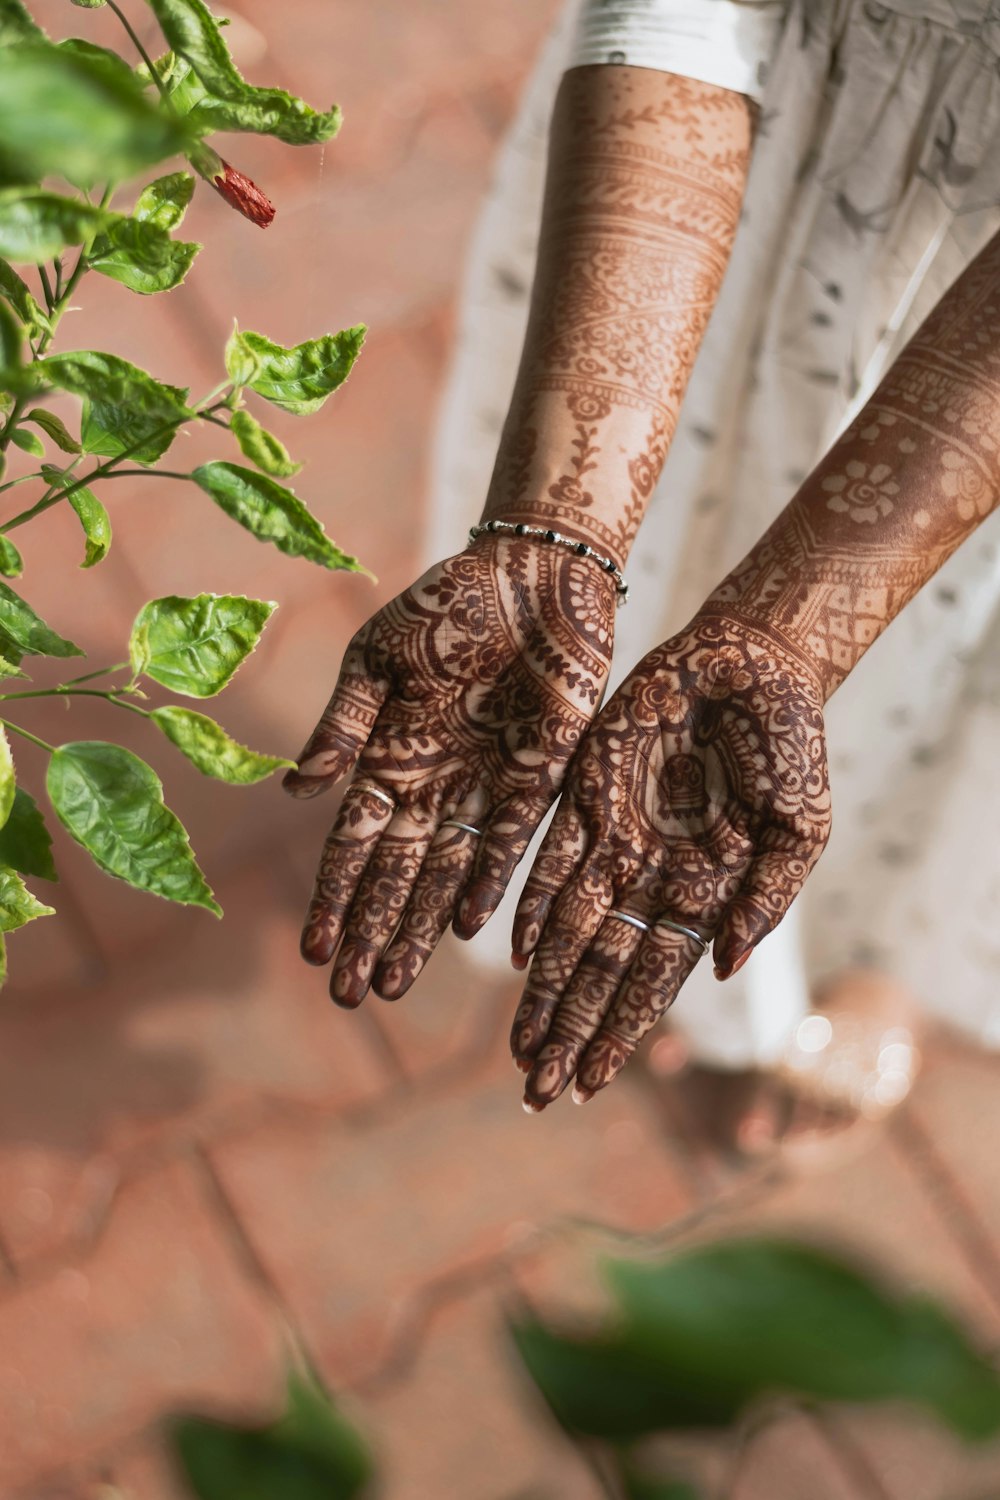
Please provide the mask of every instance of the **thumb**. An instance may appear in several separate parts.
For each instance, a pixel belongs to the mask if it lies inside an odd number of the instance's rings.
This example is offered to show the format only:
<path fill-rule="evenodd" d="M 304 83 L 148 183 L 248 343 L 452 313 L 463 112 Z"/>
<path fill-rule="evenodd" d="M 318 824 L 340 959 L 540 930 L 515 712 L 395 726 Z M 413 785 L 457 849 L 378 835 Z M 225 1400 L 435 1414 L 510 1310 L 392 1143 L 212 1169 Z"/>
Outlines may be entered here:
<path fill-rule="evenodd" d="M 307 798 L 325 792 L 352 769 L 368 741 L 376 720 L 388 696 L 389 684 L 385 678 L 374 676 L 365 664 L 364 642 L 356 637 L 348 648 L 334 692 L 306 745 L 297 759 L 297 768 L 286 773 L 282 783 L 285 790 L 294 797 Z"/>
<path fill-rule="evenodd" d="M 721 980 L 728 979 L 742 967 L 761 940 L 774 930 L 783 918 L 819 856 L 822 847 L 800 845 L 791 850 L 770 851 L 757 855 L 753 860 L 736 895 L 724 912 L 715 936 L 713 950 L 715 976 Z"/>

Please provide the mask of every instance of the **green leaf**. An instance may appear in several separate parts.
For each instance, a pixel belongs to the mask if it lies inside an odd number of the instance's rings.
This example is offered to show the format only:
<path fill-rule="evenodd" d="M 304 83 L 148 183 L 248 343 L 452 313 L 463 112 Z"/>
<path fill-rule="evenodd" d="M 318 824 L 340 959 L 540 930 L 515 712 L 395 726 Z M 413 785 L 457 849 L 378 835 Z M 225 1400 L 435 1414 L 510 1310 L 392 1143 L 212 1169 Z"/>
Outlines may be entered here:
<path fill-rule="evenodd" d="M 8 738 L 5 729 L 0 724 L 0 830 L 6 822 L 10 814 L 15 797 L 16 781 L 14 766 Z"/>
<path fill-rule="evenodd" d="M 42 442 L 35 433 L 19 427 L 12 430 L 9 435 L 11 441 L 20 449 L 35 457 L 44 457 L 45 450 Z"/>
<path fill-rule="evenodd" d="M 105 456 L 129 455 L 142 464 L 154 463 L 169 447 L 180 423 L 195 416 L 185 403 L 189 391 L 160 383 L 147 373 L 114 355 L 96 351 L 77 351 L 40 360 L 37 367 L 50 382 L 84 398 L 81 438 L 84 451 Z"/>
<path fill-rule="evenodd" d="M 112 541 L 111 521 L 106 508 L 87 486 L 82 486 L 71 491 L 67 496 L 68 502 L 80 520 L 85 536 L 85 557 L 80 566 L 85 569 L 94 566 L 106 556 Z"/>
<path fill-rule="evenodd" d="M 234 321 L 233 329 L 225 348 L 225 362 L 227 371 L 233 384 L 240 388 L 245 387 L 260 369 L 260 363 L 257 357 L 244 342 L 238 324 Z"/>
<path fill-rule="evenodd" d="M 63 658 L 84 655 L 83 651 L 73 643 L 57 634 L 6 584 L 0 582 L 0 652 L 15 666 L 19 665 L 22 655 L 37 655 Z"/>
<path fill-rule="evenodd" d="M 230 429 L 235 437 L 243 454 L 267 474 L 279 477 L 288 477 L 298 472 L 302 466 L 292 460 L 286 449 L 279 439 L 262 427 L 250 413 L 244 410 L 237 410 L 232 413 Z"/>
<path fill-rule="evenodd" d="M 626 1500 L 701 1500 L 699 1492 L 686 1482 L 661 1476 L 654 1476 L 628 1467 L 622 1476 Z"/>
<path fill-rule="evenodd" d="M 82 243 L 101 230 L 114 216 L 79 199 L 68 198 L 42 189 L 5 188 L 0 191 L 0 254 L 15 262 L 41 264 L 61 254 L 66 246 Z"/>
<path fill-rule="evenodd" d="M 268 401 L 293 414 L 306 414 L 319 409 L 330 394 L 346 380 L 360 352 L 367 329 L 363 324 L 288 348 L 278 345 L 255 331 L 234 332 L 232 340 L 234 362 L 237 349 L 249 368 L 252 361 L 254 366 L 252 377 L 240 381 Z"/>
<path fill-rule="evenodd" d="M 356 559 L 340 551 L 327 536 L 321 524 L 294 494 L 268 477 L 229 462 L 215 461 L 194 469 L 191 477 L 228 515 L 260 540 L 272 542 L 279 550 L 290 556 L 301 556 L 328 568 L 364 571 Z"/>
<path fill-rule="evenodd" d="M 314 1500 L 360 1500 L 375 1475 L 372 1459 L 365 1443 L 322 1391 L 299 1376 L 290 1376 L 286 1411 L 278 1422 L 266 1427 L 246 1427 L 201 1417 L 181 1417 L 173 1422 L 169 1438 L 196 1500 Z"/>
<path fill-rule="evenodd" d="M 20 0 L 0 0 L 0 47 L 27 41 L 32 42 L 46 40 L 46 34 L 35 22 Z"/>
<path fill-rule="evenodd" d="M 93 741 L 70 743 L 57 748 L 50 759 L 47 776 L 47 791 L 57 816 L 70 835 L 88 851 L 101 870 L 134 886 L 180 904 L 197 905 L 221 916 L 221 910 L 195 860 L 185 828 L 163 802 L 162 785 L 151 767 L 122 746 Z"/>
<path fill-rule="evenodd" d="M 54 173 L 85 189 L 110 179 L 121 180 L 188 147 L 192 139 L 185 125 L 152 102 L 130 70 L 111 65 L 91 51 L 66 49 L 39 42 L 0 50 L 0 183 L 34 183 Z"/>
<path fill-rule="evenodd" d="M 5 260 L 0 259 L 0 296 L 6 299 L 18 315 L 30 336 L 34 337 L 41 333 L 52 333 L 51 325 L 48 317 L 41 308 L 22 279 Z"/>
<path fill-rule="evenodd" d="M 278 769 L 294 766 L 295 762 L 288 759 L 258 753 L 234 741 L 218 724 L 209 717 L 177 705 L 170 705 L 153 710 L 152 717 L 157 726 L 176 747 L 205 775 L 235 785 L 250 785 L 265 779 Z"/>
<path fill-rule="evenodd" d="M 32 408 L 24 418 L 24 422 L 33 422 L 43 430 L 62 451 L 72 454 L 79 454 L 83 451 L 78 441 L 74 439 L 59 417 L 44 408 Z"/>
<path fill-rule="evenodd" d="M 0 575 L 11 578 L 20 576 L 23 572 L 23 560 L 16 546 L 7 536 L 0 534 Z"/>
<path fill-rule="evenodd" d="M 58 50 L 83 57 L 98 67 L 112 73 L 114 81 L 133 92 L 137 81 L 134 72 L 118 53 L 82 38 L 70 37 L 57 43 Z"/>
<path fill-rule="evenodd" d="M 141 222 L 149 223 L 162 230 L 169 231 L 177 227 L 182 221 L 193 194 L 195 183 L 194 175 L 186 172 L 176 172 L 161 177 L 147 185 L 140 194 L 133 209 L 133 218 Z"/>
<path fill-rule="evenodd" d="M 187 60 L 209 96 L 198 105 L 189 117 L 193 131 L 202 135 L 218 130 L 247 131 L 269 134 L 291 145 L 309 144 L 329 140 L 340 126 L 340 112 L 335 105 L 328 112 L 319 112 L 279 88 L 257 88 L 246 83 L 233 62 L 217 21 L 202 0 L 148 0 L 172 49 Z"/>
<path fill-rule="evenodd" d="M 87 258 L 89 267 L 101 274 L 117 281 L 137 293 L 148 295 L 172 289 L 182 283 L 201 247 L 199 243 L 174 241 L 167 232 L 152 222 L 122 216 L 115 220 L 95 242 Z"/>
<path fill-rule="evenodd" d="M 241 596 L 202 594 L 192 598 L 169 596 L 149 601 L 138 614 L 132 629 L 129 648 L 134 675 L 145 675 L 183 696 L 208 698 L 221 691 L 255 647 L 276 604 Z"/>
<path fill-rule="evenodd" d="M 71 0 L 71 3 L 81 8 L 95 9 L 104 6 L 108 0 Z"/>
<path fill-rule="evenodd" d="M 20 877 L 13 869 L 0 869 L 0 934 L 17 930 L 38 917 L 54 914 L 54 908 L 42 904 L 28 891 Z"/>
<path fill-rule="evenodd" d="M 10 867 L 25 875 L 35 876 L 54 882 L 58 879 L 51 852 L 52 841 L 43 817 L 33 798 L 19 786 L 15 792 L 12 808 L 6 821 L 0 831 L 0 864 Z"/>

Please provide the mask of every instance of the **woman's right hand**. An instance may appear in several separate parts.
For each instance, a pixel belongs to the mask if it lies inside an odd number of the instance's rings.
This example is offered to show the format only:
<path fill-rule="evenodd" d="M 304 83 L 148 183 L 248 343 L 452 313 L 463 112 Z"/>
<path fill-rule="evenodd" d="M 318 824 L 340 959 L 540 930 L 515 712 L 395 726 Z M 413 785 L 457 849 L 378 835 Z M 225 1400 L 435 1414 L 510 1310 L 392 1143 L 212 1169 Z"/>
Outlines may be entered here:
<path fill-rule="evenodd" d="M 336 955 L 330 983 L 331 996 L 342 1005 L 357 1006 L 372 985 L 383 998 L 396 999 L 408 989 L 452 920 L 459 937 L 473 936 L 493 912 L 532 835 L 562 786 L 567 764 L 600 702 L 609 669 L 616 598 L 614 581 L 591 560 L 537 541 L 485 535 L 463 552 L 435 566 L 364 625 L 347 649 L 333 696 L 284 787 L 295 797 L 314 797 L 357 768 L 325 844 L 302 937 L 303 955 L 314 964 L 326 964 Z M 479 837 L 448 821 L 470 824 Z"/>
<path fill-rule="evenodd" d="M 645 657 L 601 712 L 575 757 L 557 816 L 542 845 L 518 908 L 513 943 L 515 956 L 535 955 L 510 1039 L 514 1060 L 528 1074 L 524 1104 L 535 1111 L 554 1101 L 575 1075 L 578 1098 L 586 1098 L 612 1080 L 671 1002 L 703 952 L 702 944 L 662 918 L 713 941 L 717 977 L 731 976 L 784 914 L 826 844 L 831 818 L 820 682 L 808 661 L 768 628 L 705 608 L 686 630 Z"/>

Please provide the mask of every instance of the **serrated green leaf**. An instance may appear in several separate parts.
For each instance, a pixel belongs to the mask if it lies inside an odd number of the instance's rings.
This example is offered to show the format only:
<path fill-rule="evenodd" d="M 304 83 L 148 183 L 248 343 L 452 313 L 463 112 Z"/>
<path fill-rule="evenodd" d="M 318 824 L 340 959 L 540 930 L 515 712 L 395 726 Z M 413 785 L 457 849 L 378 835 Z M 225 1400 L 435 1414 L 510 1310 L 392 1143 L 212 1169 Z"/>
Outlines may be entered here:
<path fill-rule="evenodd" d="M 244 343 L 238 324 L 234 321 L 233 330 L 227 342 L 224 355 L 227 372 L 234 385 L 240 388 L 245 387 L 259 371 L 259 360 Z"/>
<path fill-rule="evenodd" d="M 47 776 L 47 791 L 57 816 L 70 835 L 87 850 L 101 869 L 128 884 L 178 903 L 201 906 L 219 916 L 222 912 L 197 864 L 184 827 L 164 803 L 162 785 L 150 766 L 119 745 L 93 741 L 70 743 L 57 748 L 50 759 Z"/>
<path fill-rule="evenodd" d="M 207 698 L 221 691 L 254 648 L 276 605 L 271 602 L 230 595 L 201 594 L 192 598 L 168 596 L 147 602 L 135 620 L 130 639 L 130 656 L 135 675 L 147 675 L 173 691 L 189 697 Z"/>
<path fill-rule="evenodd" d="M 23 42 L 45 41 L 47 35 L 32 18 L 21 0 L 0 0 L 0 47 Z"/>
<path fill-rule="evenodd" d="M 321 113 L 279 88 L 257 88 L 246 83 L 236 67 L 214 17 L 202 0 L 148 0 L 173 51 L 186 58 L 209 96 L 196 106 L 189 118 L 193 130 L 202 135 L 217 130 L 248 131 L 269 134 L 289 144 L 309 144 L 329 140 L 340 126 L 340 110 L 335 106 Z"/>
<path fill-rule="evenodd" d="M 95 9 L 104 6 L 108 0 L 71 0 L 71 3 L 81 8 Z"/>
<path fill-rule="evenodd" d="M 23 788 L 17 787 L 9 816 L 0 830 L 0 864 L 17 870 L 23 875 L 34 876 L 55 882 L 58 878 L 51 852 L 52 841 L 42 814 L 34 800 Z"/>
<path fill-rule="evenodd" d="M 23 560 L 16 546 L 11 542 L 7 536 L 0 534 L 0 575 L 8 578 L 19 577 L 23 572 Z"/>
<path fill-rule="evenodd" d="M 251 785 L 265 779 L 279 769 L 294 766 L 294 761 L 253 751 L 233 740 L 212 718 L 174 704 L 152 710 L 152 719 L 166 736 L 197 769 L 207 776 L 234 785 Z"/>
<path fill-rule="evenodd" d="M 79 486 L 67 495 L 68 502 L 80 520 L 85 536 L 85 557 L 80 565 L 83 569 L 93 567 L 106 556 L 112 542 L 112 530 L 110 518 L 105 507 L 87 486 Z"/>
<path fill-rule="evenodd" d="M 35 457 L 43 457 L 45 452 L 44 446 L 37 434 L 20 427 L 12 430 L 9 434 L 10 440 L 23 451 Z"/>
<path fill-rule="evenodd" d="M 319 1500 L 361 1500 L 374 1479 L 373 1459 L 363 1439 L 336 1409 L 327 1395 L 311 1382 L 294 1375 L 289 1381 L 286 1411 L 277 1423 L 264 1427 L 241 1426 L 199 1416 L 176 1418 L 171 1427 L 171 1441 L 194 1497 L 203 1500 Z"/>
<path fill-rule="evenodd" d="M 66 49 L 39 42 L 0 50 L 0 183 L 34 183 L 54 173 L 85 189 L 110 179 L 122 179 L 188 147 L 192 137 L 182 122 L 154 105 L 130 71 L 121 67 L 120 58 L 113 67 L 92 51 Z"/>
<path fill-rule="evenodd" d="M 199 243 L 176 241 L 154 223 L 133 218 L 121 217 L 112 223 L 106 232 L 97 237 L 87 259 L 89 267 L 100 274 L 117 281 L 137 293 L 148 295 L 172 289 L 182 283 L 201 247 Z"/>
<path fill-rule="evenodd" d="M 70 37 L 57 43 L 57 50 L 80 56 L 115 75 L 115 81 L 133 92 L 137 81 L 134 72 L 118 53 L 82 38 Z"/>
<path fill-rule="evenodd" d="M 82 450 L 80 443 L 73 437 L 59 417 L 45 408 L 33 408 L 24 417 L 24 422 L 33 422 L 43 430 L 62 451 L 72 454 L 80 454 Z"/>
<path fill-rule="evenodd" d="M 51 324 L 48 317 L 41 308 L 22 279 L 5 260 L 0 259 L 0 295 L 9 303 L 25 326 L 30 336 L 34 337 L 41 333 L 52 333 Z"/>
<path fill-rule="evenodd" d="M 301 464 L 292 461 L 286 449 L 279 439 L 262 427 L 250 413 L 244 410 L 237 410 L 232 413 L 230 429 L 235 437 L 243 454 L 265 473 L 279 477 L 290 477 L 301 469 Z"/>
<path fill-rule="evenodd" d="M 290 556 L 300 556 L 331 569 L 365 571 L 356 559 L 342 552 L 327 536 L 321 524 L 292 492 L 266 476 L 227 462 L 217 461 L 195 468 L 191 477 L 228 515 L 260 540 L 271 542 L 281 551 Z"/>
<path fill-rule="evenodd" d="M 7 584 L 0 582 L 0 651 L 15 667 L 19 665 L 22 655 L 37 655 L 63 658 L 84 655 L 83 651 L 73 643 L 57 634 Z"/>
<path fill-rule="evenodd" d="M 12 809 L 15 795 L 16 781 L 14 765 L 8 738 L 4 727 L 0 724 L 0 830 L 6 822 Z"/>
<path fill-rule="evenodd" d="M 0 873 L 0 933 L 9 933 L 42 916 L 54 914 L 54 908 L 42 904 L 29 892 L 18 874 L 13 869 L 1 868 Z"/>
<path fill-rule="evenodd" d="M 306 414 L 319 409 L 330 394 L 346 380 L 360 352 L 367 330 L 363 324 L 288 348 L 279 345 L 259 333 L 249 330 L 234 333 L 232 342 L 237 343 L 244 359 L 256 364 L 252 377 L 241 382 L 268 401 L 293 414 Z"/>
<path fill-rule="evenodd" d="M 176 172 L 158 178 L 143 189 L 135 203 L 132 217 L 138 221 L 152 224 L 163 231 L 169 231 L 177 227 L 182 221 L 193 194 L 195 183 L 193 175 L 186 172 Z"/>
<path fill-rule="evenodd" d="M 0 191 L 0 255 L 19 263 L 41 264 L 61 254 L 68 245 L 81 244 L 102 229 L 114 216 L 79 199 L 74 199 L 41 189 L 5 188 Z"/>
<path fill-rule="evenodd" d="M 118 356 L 96 351 L 76 351 L 68 354 L 51 356 L 37 363 L 40 373 L 54 384 L 83 397 L 81 440 L 84 451 L 107 456 L 128 454 L 141 464 L 154 463 L 170 446 L 179 424 L 195 415 L 186 405 L 187 389 L 165 385 Z"/>

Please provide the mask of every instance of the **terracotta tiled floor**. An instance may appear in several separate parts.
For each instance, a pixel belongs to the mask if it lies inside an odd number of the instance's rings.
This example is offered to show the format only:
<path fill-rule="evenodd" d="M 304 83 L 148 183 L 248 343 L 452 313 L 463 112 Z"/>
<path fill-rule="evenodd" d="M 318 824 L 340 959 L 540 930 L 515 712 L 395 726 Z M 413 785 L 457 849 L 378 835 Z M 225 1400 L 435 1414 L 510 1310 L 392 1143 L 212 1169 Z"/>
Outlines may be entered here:
<path fill-rule="evenodd" d="M 298 920 L 328 809 L 290 804 L 272 784 L 239 793 L 189 777 L 140 731 L 133 743 L 158 766 L 228 912 L 225 923 L 162 905 L 97 876 L 77 849 L 58 839 L 60 921 L 35 924 L 11 942 L 13 978 L 0 1006 L 0 1500 L 184 1500 L 157 1433 L 160 1416 L 180 1403 L 255 1414 L 272 1410 L 289 1348 L 304 1348 L 380 1446 L 387 1500 L 589 1500 L 603 1491 L 542 1413 L 505 1349 L 502 1312 L 515 1294 L 551 1308 L 591 1309 L 599 1297 L 594 1260 L 630 1230 L 676 1238 L 773 1223 L 862 1247 L 902 1281 L 944 1294 L 990 1344 L 1000 1337 L 1000 1182 L 996 1169 L 998 1061 L 942 1039 L 906 1112 L 847 1156 L 801 1174 L 740 1174 L 672 1131 L 650 1075 L 627 1077 L 588 1107 L 525 1117 L 504 1042 L 515 982 L 484 984 L 452 941 L 404 1003 L 338 1013 L 296 954 Z M 321 707 L 349 633 L 412 576 L 425 490 L 425 465 L 464 243 L 498 138 L 555 0 L 514 0 L 489 8 L 457 0 L 238 2 L 232 40 L 251 75 L 346 105 L 345 133 L 323 153 L 294 152 L 240 137 L 231 154 L 278 199 L 276 225 L 263 237 L 200 191 L 190 231 L 209 245 L 184 290 L 139 304 L 107 281 L 69 330 L 75 343 L 103 343 L 198 391 L 214 383 L 231 316 L 287 341 L 363 319 L 373 332 L 353 380 L 318 418 L 272 422 L 307 466 L 298 485 L 335 537 L 371 565 L 381 582 L 328 575 L 253 543 L 190 491 L 114 492 L 115 547 L 106 565 L 83 578 L 91 604 L 78 635 L 100 659 L 119 659 L 132 615 L 149 593 L 256 590 L 283 603 L 268 638 L 219 709 L 232 732 L 263 747 L 295 751 Z M 752 1444 L 733 1486 L 736 1500 L 979 1500 L 1000 1490 L 1000 1453 L 964 1454 L 932 1427 L 892 1415 L 846 1415 L 833 1425 L 789 1417 Z M 34 599 L 56 626 L 68 627 L 63 585 L 79 558 L 75 521 L 53 514 L 24 538 Z M 114 24 L 106 11 L 72 11 L 74 27 L 100 41 Z M 101 712 L 72 710 L 74 738 L 106 733 Z M 62 706 L 38 709 L 39 732 L 66 737 Z M 69 25 L 64 4 L 44 0 L 54 31 Z"/>

